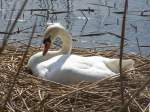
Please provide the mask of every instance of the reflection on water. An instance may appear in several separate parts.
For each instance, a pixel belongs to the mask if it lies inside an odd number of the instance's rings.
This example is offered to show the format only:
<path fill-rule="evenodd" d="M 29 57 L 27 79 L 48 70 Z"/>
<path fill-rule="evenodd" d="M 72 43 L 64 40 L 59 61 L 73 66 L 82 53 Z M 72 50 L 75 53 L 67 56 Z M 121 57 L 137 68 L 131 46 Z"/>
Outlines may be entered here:
<path fill-rule="evenodd" d="M 123 10 L 124 5 L 123 0 L 66 0 L 29 0 L 27 5 L 22 15 L 19 19 L 16 27 L 13 32 L 18 32 L 11 36 L 10 42 L 15 41 L 23 40 L 19 42 L 25 43 L 29 37 L 34 22 L 36 17 L 38 22 L 35 36 L 40 38 L 34 38 L 33 45 L 38 45 L 42 42 L 40 36 L 42 35 L 46 27 L 47 23 L 58 22 L 64 25 L 67 29 L 73 36 L 73 41 L 74 39 L 73 46 L 75 47 L 88 48 L 102 50 L 107 49 L 118 48 L 119 46 L 120 39 L 118 35 L 120 35 Z M 126 34 L 126 38 L 127 38 L 126 42 L 127 46 L 125 50 L 127 51 L 139 53 L 139 47 L 138 49 L 137 38 L 139 43 L 141 53 L 146 56 L 150 54 L 149 45 L 150 40 L 149 36 L 150 28 L 149 6 L 147 4 L 149 0 L 129 0 L 129 9 L 127 17 Z M 0 0 L 0 21 L 1 19 L 0 28 L 1 26 L 0 32 L 4 33 L 7 24 L 10 19 L 10 15 L 12 12 L 12 7 L 15 0 Z M 16 7 L 13 11 L 13 18 L 11 19 L 12 23 L 17 13 L 20 8 L 22 1 L 17 1 Z M 1 33 L 0 39 L 2 39 L 3 35 Z"/>

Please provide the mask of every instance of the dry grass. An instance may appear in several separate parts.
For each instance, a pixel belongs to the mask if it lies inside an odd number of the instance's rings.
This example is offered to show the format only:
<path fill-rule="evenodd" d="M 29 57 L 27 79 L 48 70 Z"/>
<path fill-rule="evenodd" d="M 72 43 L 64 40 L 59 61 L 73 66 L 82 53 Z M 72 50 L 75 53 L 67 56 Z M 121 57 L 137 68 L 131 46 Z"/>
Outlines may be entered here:
<path fill-rule="evenodd" d="M 20 112 L 24 112 L 22 111 L 28 112 L 32 111 L 37 112 L 78 112 L 93 112 L 97 111 L 102 112 L 116 112 L 120 109 L 121 105 L 120 90 L 120 84 L 119 77 L 104 79 L 104 80 L 92 83 L 86 82 L 82 82 L 78 84 L 74 85 L 69 85 L 67 86 L 48 81 L 39 78 L 31 75 L 25 68 L 28 59 L 26 59 L 17 81 L 15 85 L 11 94 L 10 100 L 7 104 L 5 111 L 16 112 L 14 111 Z M 17 68 L 21 60 L 26 47 L 24 46 L 18 48 L 16 47 L 8 47 L 8 45 L 0 58 L 1 62 L 0 67 L 0 105 L 2 106 L 5 100 L 8 89 L 13 81 L 14 75 L 16 74 Z M 132 54 L 130 55 L 124 54 L 124 58 L 133 58 L 136 62 L 135 67 L 135 71 L 130 71 L 126 73 L 126 78 L 124 83 L 125 89 L 125 101 L 128 101 L 133 93 L 144 84 L 147 78 L 149 78 L 150 68 L 150 60 Z M 150 85 L 147 85 L 143 91 L 133 100 L 128 108 L 128 112 L 148 112 L 149 107 L 147 106 L 150 102 Z M 77 49 L 73 49 L 73 53 L 83 55 L 83 56 L 100 55 L 108 57 L 114 57 L 112 58 L 118 57 L 117 50 L 98 52 L 87 50 Z M 29 58 L 34 52 L 38 52 L 40 48 L 30 48 L 27 58 Z"/>

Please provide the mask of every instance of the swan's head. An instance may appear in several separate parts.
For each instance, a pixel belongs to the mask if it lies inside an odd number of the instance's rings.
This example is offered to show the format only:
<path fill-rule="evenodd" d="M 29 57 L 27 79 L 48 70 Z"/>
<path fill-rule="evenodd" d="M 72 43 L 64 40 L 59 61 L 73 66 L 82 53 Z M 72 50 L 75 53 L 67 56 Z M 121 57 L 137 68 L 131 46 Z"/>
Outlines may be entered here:
<path fill-rule="evenodd" d="M 64 27 L 58 23 L 53 23 L 55 24 L 50 24 L 47 28 L 44 34 L 44 38 L 43 41 L 44 45 L 44 49 L 43 52 L 39 52 L 30 57 L 30 58 L 27 65 L 28 68 L 32 68 L 36 67 L 36 65 L 53 57 L 57 55 L 64 54 L 62 53 L 66 54 L 71 52 L 72 44 L 72 40 L 70 34 L 66 31 Z M 50 47 L 53 40 L 55 40 L 56 36 L 57 37 L 60 36 L 60 38 L 61 38 L 63 42 L 62 49 L 58 51 L 49 51 L 48 53 L 48 50 Z"/>
<path fill-rule="evenodd" d="M 61 32 L 64 32 L 65 29 L 61 24 L 57 23 L 48 23 L 49 26 L 47 28 L 44 34 L 44 37 L 43 42 L 44 46 L 43 55 L 45 55 L 48 51 L 49 47 L 50 49 L 51 44 L 55 37 L 58 37 L 56 36 L 60 35 Z"/>

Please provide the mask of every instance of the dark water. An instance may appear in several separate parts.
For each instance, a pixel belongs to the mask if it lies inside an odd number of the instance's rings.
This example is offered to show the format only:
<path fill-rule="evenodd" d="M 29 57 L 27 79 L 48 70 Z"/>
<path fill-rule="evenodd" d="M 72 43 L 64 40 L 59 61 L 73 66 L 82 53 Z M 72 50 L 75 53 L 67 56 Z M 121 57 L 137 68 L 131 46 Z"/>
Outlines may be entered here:
<path fill-rule="evenodd" d="M 34 21 L 37 19 L 37 27 L 35 36 L 42 35 L 47 23 L 58 22 L 64 25 L 73 36 L 74 40 L 73 45 L 74 47 L 85 48 L 100 50 L 116 48 L 119 48 L 119 44 L 120 40 L 116 35 L 120 35 L 121 30 L 122 14 L 124 4 L 123 0 L 29 0 L 29 1 L 22 15 L 19 19 L 16 27 L 13 32 L 18 31 L 21 32 L 11 36 L 9 43 L 14 41 L 21 40 L 22 43 L 26 43 L 28 38 L 29 38 Z M 129 0 L 129 6 L 127 18 L 126 31 L 126 38 L 127 38 L 126 42 L 127 46 L 125 48 L 125 52 L 133 52 L 139 54 L 141 51 L 141 55 L 148 56 L 150 55 L 150 50 L 148 46 L 150 46 L 150 11 L 149 13 L 150 8 L 148 4 L 149 0 Z M 0 32 L 4 32 L 7 24 L 10 19 L 9 17 L 12 11 L 13 4 L 15 0 L 1 0 L 0 11 L 0 21 L 1 19 L 0 28 L 1 26 Z M 18 0 L 14 13 L 13 18 L 11 19 L 12 23 L 21 5 L 23 0 Z M 41 41 L 40 37 L 33 40 L 33 45 L 40 45 Z M 138 48 L 137 39 L 139 40 L 140 49 Z M 4 34 L 0 34 L 0 38 L 1 40 Z M 94 35 L 88 36 L 88 34 L 96 34 Z"/>

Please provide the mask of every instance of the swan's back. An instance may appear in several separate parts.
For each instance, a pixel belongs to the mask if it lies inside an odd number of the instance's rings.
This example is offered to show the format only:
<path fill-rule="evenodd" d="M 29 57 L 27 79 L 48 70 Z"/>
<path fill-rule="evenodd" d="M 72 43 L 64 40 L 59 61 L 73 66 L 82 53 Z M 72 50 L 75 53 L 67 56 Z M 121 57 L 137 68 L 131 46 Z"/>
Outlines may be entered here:
<path fill-rule="evenodd" d="M 92 82 L 98 80 L 114 75 L 116 75 L 115 70 L 116 68 L 117 70 L 118 66 L 116 63 L 120 60 L 116 59 L 116 60 L 98 56 L 88 57 L 84 57 L 76 55 L 59 55 L 52 58 L 37 65 L 36 70 L 40 76 L 53 81 L 65 84 L 72 83 L 76 83 L 82 81 L 88 81 Z M 110 61 L 110 66 L 109 64 Z M 110 69 L 115 69 L 113 70 Z M 114 66 L 113 64 L 114 62 Z"/>

